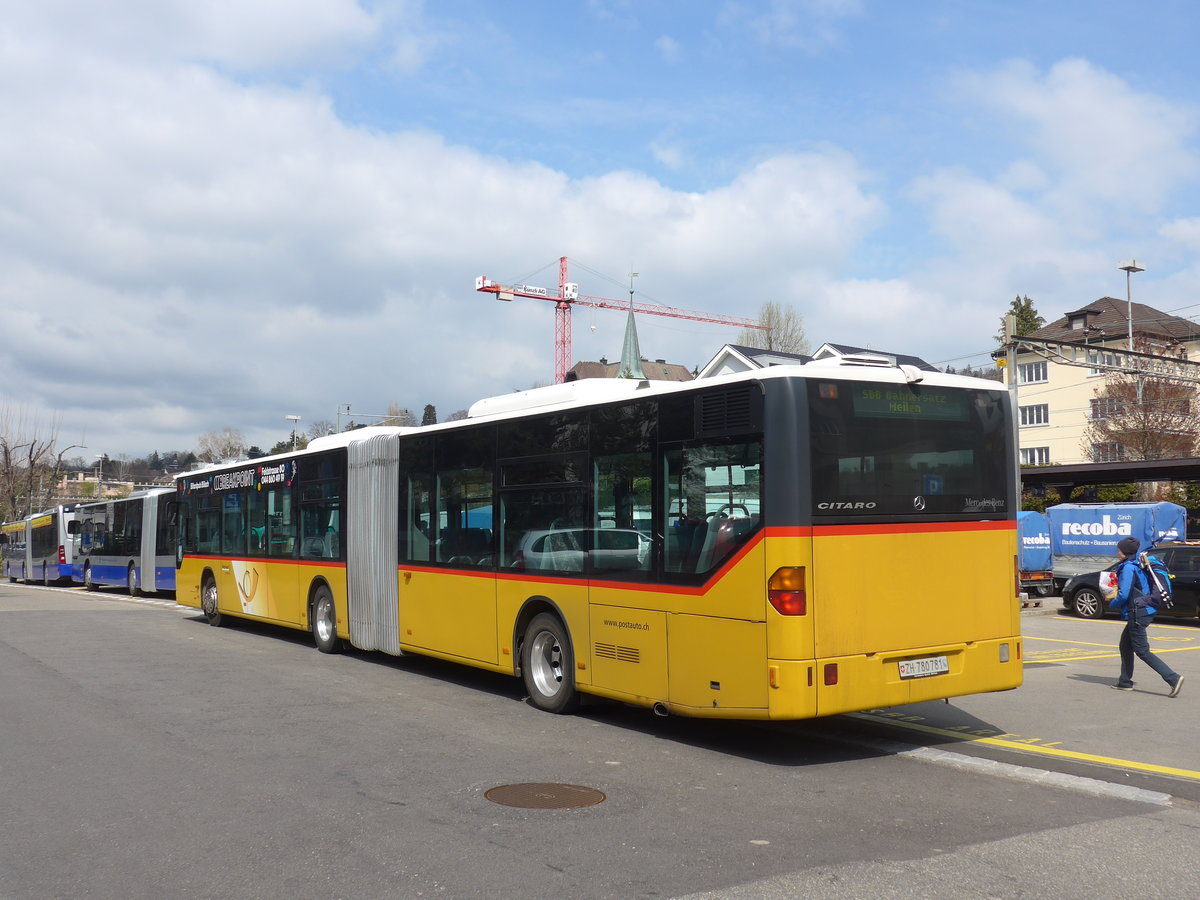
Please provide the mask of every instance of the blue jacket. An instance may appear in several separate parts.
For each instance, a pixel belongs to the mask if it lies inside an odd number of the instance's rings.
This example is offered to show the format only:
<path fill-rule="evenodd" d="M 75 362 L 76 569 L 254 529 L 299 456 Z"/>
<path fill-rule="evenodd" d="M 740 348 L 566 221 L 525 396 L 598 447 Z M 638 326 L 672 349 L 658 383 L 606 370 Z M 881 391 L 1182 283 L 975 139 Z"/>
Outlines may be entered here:
<path fill-rule="evenodd" d="M 1109 604 L 1112 609 L 1121 612 L 1123 620 L 1129 620 L 1131 593 L 1136 614 L 1147 613 L 1153 615 L 1158 611 L 1146 601 L 1139 605 L 1138 600 L 1149 594 L 1149 584 L 1146 574 L 1134 558 L 1128 558 L 1117 567 L 1118 579 L 1118 590 L 1116 598 Z M 1136 583 L 1138 590 L 1133 590 Z"/>

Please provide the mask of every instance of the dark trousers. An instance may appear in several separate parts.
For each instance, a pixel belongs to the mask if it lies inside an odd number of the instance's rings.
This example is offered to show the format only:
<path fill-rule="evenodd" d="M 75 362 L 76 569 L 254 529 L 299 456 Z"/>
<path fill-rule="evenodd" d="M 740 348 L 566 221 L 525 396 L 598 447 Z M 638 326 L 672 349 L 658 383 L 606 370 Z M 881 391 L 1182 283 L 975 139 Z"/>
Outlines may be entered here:
<path fill-rule="evenodd" d="M 1163 678 L 1169 685 L 1174 686 L 1179 676 L 1150 650 L 1147 629 L 1153 618 L 1150 614 L 1141 612 L 1135 615 L 1132 611 L 1121 635 L 1119 646 L 1121 659 L 1121 671 L 1118 684 L 1122 686 L 1131 686 L 1135 655 Z"/>

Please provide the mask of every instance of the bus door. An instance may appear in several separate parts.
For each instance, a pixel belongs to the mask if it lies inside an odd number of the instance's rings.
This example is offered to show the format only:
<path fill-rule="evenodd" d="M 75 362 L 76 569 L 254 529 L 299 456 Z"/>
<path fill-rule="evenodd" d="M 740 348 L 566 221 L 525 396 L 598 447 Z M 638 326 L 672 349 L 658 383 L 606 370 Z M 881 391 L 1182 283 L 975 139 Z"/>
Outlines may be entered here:
<path fill-rule="evenodd" d="M 470 465 L 476 460 L 460 459 L 439 470 L 433 480 L 432 508 L 430 502 L 429 480 L 417 475 L 410 480 L 410 489 L 418 492 L 411 508 L 417 519 L 409 529 L 408 542 L 425 548 L 430 566 L 439 570 L 415 572 L 399 584 L 401 642 L 438 652 L 494 664 L 497 660 L 497 594 L 492 496 L 493 490 L 491 466 Z"/>

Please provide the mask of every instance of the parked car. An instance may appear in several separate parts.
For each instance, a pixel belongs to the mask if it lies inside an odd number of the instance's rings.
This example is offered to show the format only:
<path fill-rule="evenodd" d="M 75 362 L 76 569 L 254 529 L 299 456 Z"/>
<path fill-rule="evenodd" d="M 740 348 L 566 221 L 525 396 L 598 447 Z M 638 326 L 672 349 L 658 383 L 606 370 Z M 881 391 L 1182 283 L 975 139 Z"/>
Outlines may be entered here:
<path fill-rule="evenodd" d="M 1192 618 L 1200 616 L 1200 542 L 1161 544 L 1150 551 L 1165 563 L 1171 573 L 1173 607 L 1159 612 L 1161 616 Z M 1107 614 L 1114 614 L 1103 598 L 1099 586 L 1101 571 L 1070 577 L 1062 589 L 1063 608 L 1076 615 L 1085 618 L 1099 618 Z M 1103 571 L 1112 571 L 1117 565 L 1116 561 Z"/>
<path fill-rule="evenodd" d="M 634 529 L 599 528 L 595 529 L 570 527 L 557 529 L 529 531 L 518 542 L 516 555 L 518 565 L 528 570 L 583 571 L 586 556 L 590 553 L 592 570 L 643 570 L 649 568 L 651 539 Z"/>

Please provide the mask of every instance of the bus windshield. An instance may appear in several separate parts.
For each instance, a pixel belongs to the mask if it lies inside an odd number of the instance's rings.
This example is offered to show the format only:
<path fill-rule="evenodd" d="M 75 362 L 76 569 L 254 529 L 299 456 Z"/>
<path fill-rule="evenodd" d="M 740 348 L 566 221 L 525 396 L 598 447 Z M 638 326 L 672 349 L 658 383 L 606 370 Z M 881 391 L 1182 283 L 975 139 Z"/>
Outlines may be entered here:
<path fill-rule="evenodd" d="M 1006 474 L 1010 455 L 1002 392 L 866 382 L 814 380 L 808 384 L 812 457 L 812 512 L 815 517 L 902 516 L 913 518 L 947 516 L 1002 518 L 1009 516 Z"/>

